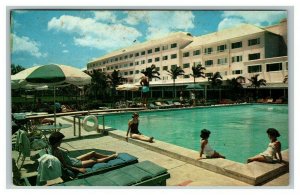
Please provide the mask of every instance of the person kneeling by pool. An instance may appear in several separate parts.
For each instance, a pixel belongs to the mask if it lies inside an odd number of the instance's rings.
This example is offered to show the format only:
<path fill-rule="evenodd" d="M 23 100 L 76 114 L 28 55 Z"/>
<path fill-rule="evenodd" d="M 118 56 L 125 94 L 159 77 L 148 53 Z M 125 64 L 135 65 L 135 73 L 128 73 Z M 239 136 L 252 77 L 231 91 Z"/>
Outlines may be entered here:
<path fill-rule="evenodd" d="M 263 152 L 253 157 L 247 159 L 247 163 L 249 163 L 255 161 L 270 163 L 273 163 L 277 162 L 281 163 L 282 162 L 281 147 L 281 142 L 277 140 L 277 136 L 278 138 L 280 135 L 280 134 L 277 130 L 273 128 L 269 128 L 266 132 L 267 133 L 270 140 L 270 142 L 268 145 L 267 149 Z"/>
<path fill-rule="evenodd" d="M 58 158 L 64 167 L 72 171 L 84 173 L 87 172 L 85 168 L 92 167 L 94 164 L 104 162 L 117 157 L 117 154 L 109 155 L 111 156 L 101 154 L 94 151 L 87 153 L 75 158 L 71 157 L 67 154 L 67 152 L 58 147 L 61 145 L 62 140 L 65 136 L 61 133 L 59 132 L 55 132 L 50 135 L 49 139 L 50 147 L 51 145 L 52 155 L 53 155 Z"/>
<path fill-rule="evenodd" d="M 211 148 L 208 142 L 208 139 L 211 132 L 209 130 L 205 129 L 201 130 L 200 136 L 201 138 L 200 147 L 200 157 L 196 159 L 199 160 L 203 159 L 202 158 L 202 155 L 205 154 L 206 158 L 224 158 L 226 157 L 222 155 Z"/>
<path fill-rule="evenodd" d="M 128 134 L 129 134 L 131 138 L 152 143 L 154 138 L 152 137 L 148 137 L 144 135 L 141 134 L 138 129 L 139 121 L 138 116 L 139 118 L 139 114 L 137 113 L 133 113 L 132 118 L 128 123 L 128 129 L 126 135 L 126 141 L 128 141 Z"/>

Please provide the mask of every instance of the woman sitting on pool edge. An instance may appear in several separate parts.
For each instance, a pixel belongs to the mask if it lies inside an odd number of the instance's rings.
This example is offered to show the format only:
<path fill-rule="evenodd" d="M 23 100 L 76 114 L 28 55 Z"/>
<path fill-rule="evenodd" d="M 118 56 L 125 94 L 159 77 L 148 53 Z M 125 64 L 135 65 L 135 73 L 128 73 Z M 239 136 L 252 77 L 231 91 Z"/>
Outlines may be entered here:
<path fill-rule="evenodd" d="M 201 160 L 202 159 L 202 155 L 205 154 L 206 158 L 224 158 L 226 157 L 222 155 L 211 148 L 208 142 L 208 139 L 211 132 L 209 130 L 205 129 L 204 128 L 201 132 L 200 137 L 202 138 L 200 144 L 200 157 L 196 159 L 199 160 Z"/>
<path fill-rule="evenodd" d="M 65 136 L 61 133 L 59 132 L 55 132 L 50 135 L 49 140 L 52 152 L 51 151 L 52 155 L 58 158 L 64 167 L 72 171 L 84 173 L 87 172 L 85 168 L 92 167 L 94 164 L 104 162 L 117 157 L 117 154 L 109 155 L 111 156 L 101 154 L 94 151 L 87 153 L 75 158 L 70 157 L 67 153 L 67 151 L 65 151 L 59 148 L 61 144 L 62 140 Z"/>
<path fill-rule="evenodd" d="M 141 134 L 138 129 L 139 121 L 138 116 L 139 118 L 139 114 L 135 112 L 135 113 L 132 114 L 132 118 L 128 123 L 128 129 L 126 135 L 126 141 L 128 141 L 128 134 L 129 134 L 131 138 L 152 143 L 154 138 L 152 137 L 148 137 L 144 135 Z"/>
<path fill-rule="evenodd" d="M 282 162 L 281 147 L 281 143 L 277 139 L 280 135 L 280 134 L 277 130 L 273 128 L 269 128 L 266 132 L 267 133 L 270 140 L 270 142 L 268 145 L 267 149 L 263 152 L 255 156 L 248 159 L 247 158 L 247 163 L 249 163 L 255 161 L 270 163 L 274 163 L 277 162 L 281 163 Z"/>

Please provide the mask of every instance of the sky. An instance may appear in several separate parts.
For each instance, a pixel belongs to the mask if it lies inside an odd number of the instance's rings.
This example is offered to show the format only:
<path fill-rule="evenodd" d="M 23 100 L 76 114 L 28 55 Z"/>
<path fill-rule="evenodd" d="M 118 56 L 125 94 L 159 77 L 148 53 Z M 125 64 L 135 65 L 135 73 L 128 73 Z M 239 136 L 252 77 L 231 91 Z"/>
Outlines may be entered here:
<path fill-rule="evenodd" d="M 55 63 L 56 64 L 64 64 L 80 68 L 86 68 L 87 63 L 108 53 L 113 51 L 149 40 L 154 39 L 161 38 L 173 32 L 183 31 L 191 33 L 194 37 L 214 32 L 246 23 L 262 27 L 268 26 L 276 24 L 288 16 L 286 11 L 265 11 L 253 10 L 243 11 L 221 10 L 113 10 L 89 10 L 85 9 L 81 10 L 60 10 L 50 9 L 36 10 L 16 9 L 11 11 L 10 32 L 12 38 L 10 51 L 11 53 L 11 63 L 20 65 L 26 68 L 38 65 Z"/>

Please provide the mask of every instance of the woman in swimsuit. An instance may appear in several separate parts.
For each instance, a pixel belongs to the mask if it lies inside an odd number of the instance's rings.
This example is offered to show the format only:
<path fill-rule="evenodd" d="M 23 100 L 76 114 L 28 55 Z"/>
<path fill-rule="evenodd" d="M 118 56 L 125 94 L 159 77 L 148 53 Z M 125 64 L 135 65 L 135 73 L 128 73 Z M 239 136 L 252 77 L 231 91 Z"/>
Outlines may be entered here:
<path fill-rule="evenodd" d="M 126 141 L 128 141 L 128 134 L 129 134 L 131 138 L 152 143 L 154 138 L 152 137 L 148 137 L 144 135 L 141 134 L 138 129 L 139 121 L 138 116 L 139 118 L 139 114 L 137 113 L 133 113 L 131 121 L 130 119 L 128 123 L 128 128 L 126 136 Z"/>
<path fill-rule="evenodd" d="M 202 155 L 205 154 L 206 158 L 224 158 L 226 157 L 222 155 L 211 148 L 208 142 L 209 134 L 210 136 L 210 131 L 206 129 L 201 130 L 200 138 L 201 136 L 201 141 L 200 146 L 201 144 L 200 153 L 200 157 L 196 159 L 198 160 L 202 159 Z"/>
<path fill-rule="evenodd" d="M 281 147 L 281 143 L 277 139 L 280 135 L 280 134 L 277 130 L 273 128 L 269 128 L 266 132 L 267 133 L 270 140 L 270 142 L 268 145 L 267 149 L 263 152 L 255 156 L 248 159 L 247 158 L 247 163 L 249 163 L 255 161 L 271 163 L 279 162 L 280 163 L 282 162 Z"/>
<path fill-rule="evenodd" d="M 53 155 L 58 158 L 64 167 L 73 171 L 78 172 L 85 173 L 86 169 L 84 168 L 92 167 L 94 164 L 104 162 L 117 157 L 117 154 L 109 155 L 111 156 L 101 154 L 94 151 L 88 153 L 75 158 L 69 156 L 68 153 L 60 148 L 59 147 L 61 143 L 63 138 L 65 137 L 62 133 L 58 132 L 55 132 L 51 134 L 49 138 L 49 142 L 51 147 L 52 155 Z"/>

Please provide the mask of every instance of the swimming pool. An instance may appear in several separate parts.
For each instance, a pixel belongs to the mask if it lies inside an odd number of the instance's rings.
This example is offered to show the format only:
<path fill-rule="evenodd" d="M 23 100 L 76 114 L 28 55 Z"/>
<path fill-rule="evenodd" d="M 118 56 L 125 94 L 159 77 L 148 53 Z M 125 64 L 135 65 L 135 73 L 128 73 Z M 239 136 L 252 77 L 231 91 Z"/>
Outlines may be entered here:
<path fill-rule="evenodd" d="M 184 109 L 166 111 L 140 112 L 140 120 L 139 129 L 144 135 L 152 136 L 156 139 L 197 151 L 199 151 L 200 139 L 199 135 L 202 128 L 210 129 L 211 133 L 209 140 L 211 146 L 220 153 L 226 156 L 226 158 L 238 162 L 245 163 L 247 158 L 265 150 L 269 141 L 266 131 L 267 128 L 272 127 L 278 129 L 281 135 L 279 138 L 282 144 L 282 151 L 288 148 L 288 105 L 268 105 L 246 105 L 226 106 L 222 107 L 218 106 L 204 108 Z M 105 115 L 105 124 L 116 129 L 127 131 L 127 125 L 128 121 L 131 117 L 131 113 L 125 114 Z"/>

